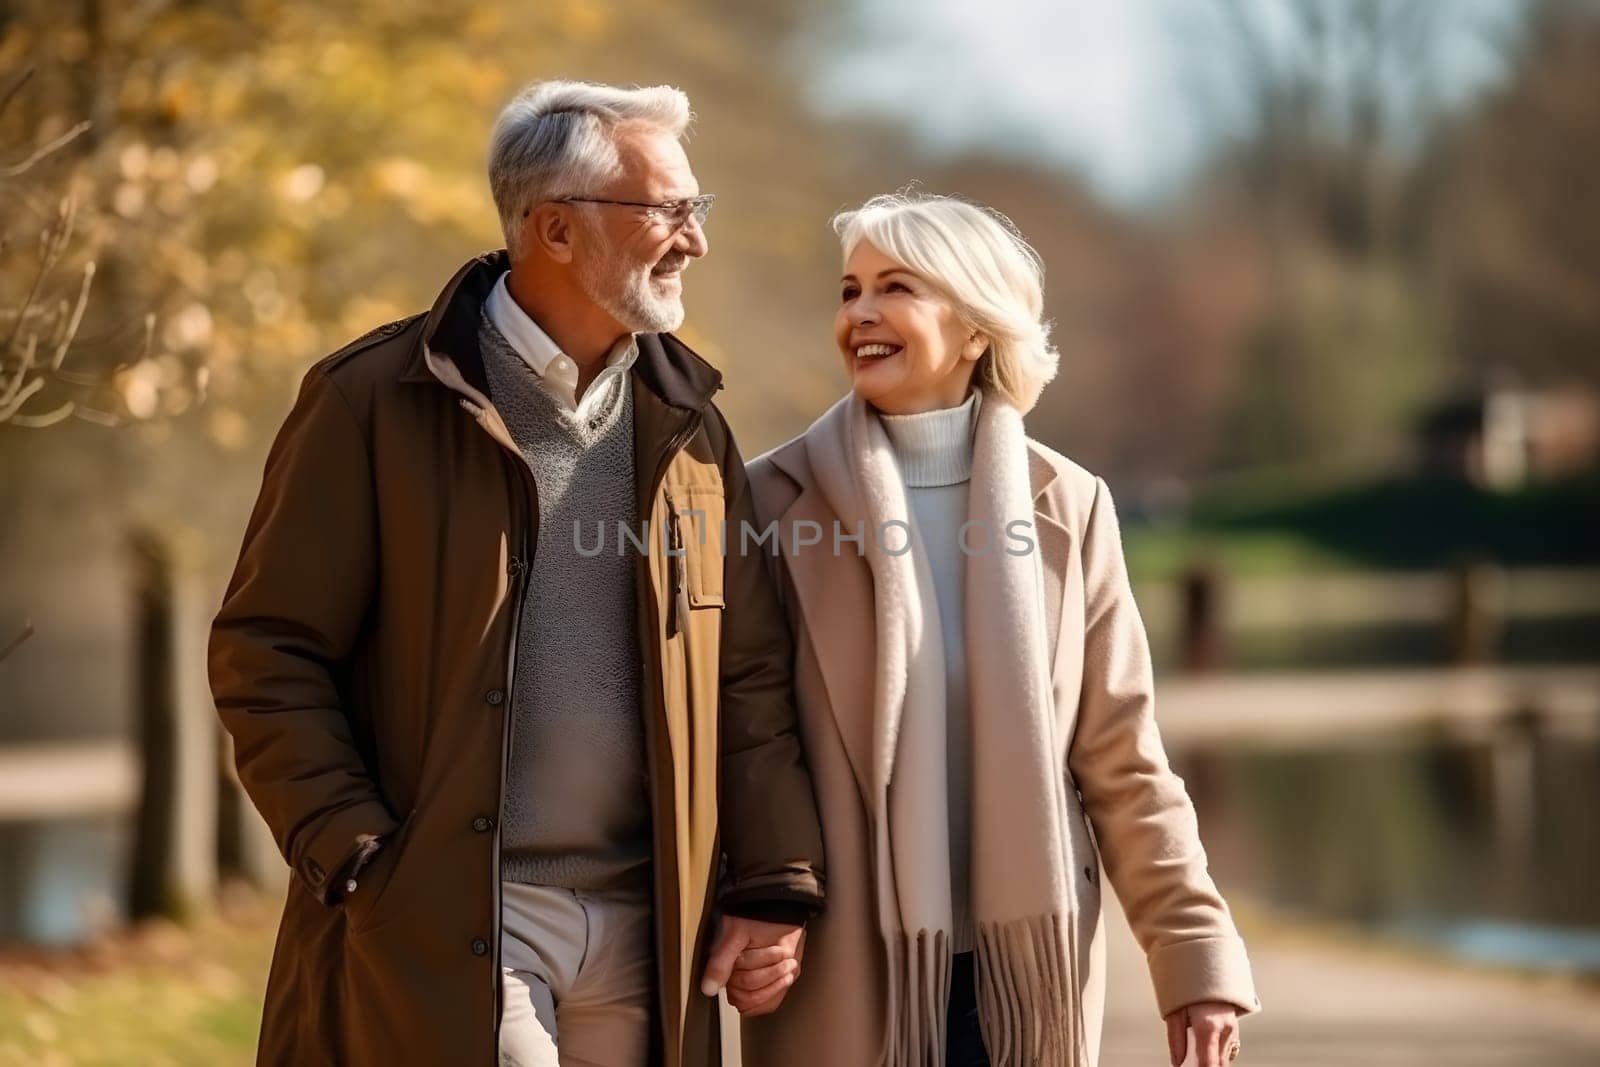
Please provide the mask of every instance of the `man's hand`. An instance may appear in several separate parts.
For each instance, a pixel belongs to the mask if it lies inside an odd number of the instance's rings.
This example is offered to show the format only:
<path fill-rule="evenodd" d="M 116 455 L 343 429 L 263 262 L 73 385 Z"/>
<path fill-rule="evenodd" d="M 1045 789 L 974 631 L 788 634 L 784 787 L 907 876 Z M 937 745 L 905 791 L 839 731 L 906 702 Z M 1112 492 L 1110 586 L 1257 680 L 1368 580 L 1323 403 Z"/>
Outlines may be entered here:
<path fill-rule="evenodd" d="M 1199 1002 L 1178 1010 L 1166 1017 L 1170 1057 L 1173 1067 L 1179 1067 L 1187 1056 L 1189 1028 L 1194 1030 L 1196 1053 L 1196 1067 L 1229 1067 L 1240 1052 L 1238 1010 L 1234 1005 L 1220 1002 Z"/>
<path fill-rule="evenodd" d="M 701 986 L 704 995 L 714 996 L 726 986 L 729 1003 L 743 1015 L 758 1016 L 775 1011 L 800 973 L 804 927 L 724 915 L 721 919 L 717 939 L 710 953 Z"/>

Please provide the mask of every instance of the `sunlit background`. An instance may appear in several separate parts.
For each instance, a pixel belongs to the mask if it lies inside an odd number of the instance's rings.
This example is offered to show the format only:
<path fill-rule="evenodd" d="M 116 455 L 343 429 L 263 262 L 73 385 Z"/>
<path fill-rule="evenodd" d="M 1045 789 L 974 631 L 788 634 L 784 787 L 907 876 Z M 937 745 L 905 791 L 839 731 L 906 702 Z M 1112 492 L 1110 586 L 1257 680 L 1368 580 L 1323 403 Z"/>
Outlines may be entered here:
<path fill-rule="evenodd" d="M 1554 0 L 930 0 L 600 0 L 530 4 L 497 0 L 0 0 L 0 1064 L 218 1064 L 250 1061 L 284 868 L 232 776 L 204 678 L 204 642 L 274 433 L 308 364 L 376 325 L 425 308 L 463 259 L 500 243 L 482 166 L 487 132 L 499 107 L 527 80 L 555 76 L 684 87 L 699 115 L 689 151 L 703 189 L 717 194 L 709 256 L 687 273 L 688 341 L 726 372 L 725 409 L 748 456 L 801 432 L 846 386 L 829 334 L 839 265 L 830 213 L 906 183 L 976 198 L 1007 213 L 1041 252 L 1063 370 L 1029 420 L 1030 433 L 1105 477 L 1118 495 L 1137 592 L 1158 658 L 1158 717 L 1198 807 L 1215 875 L 1239 914 L 1268 1010 L 1246 1025 L 1243 1064 L 1600 1064 L 1600 177 L 1600 4 Z M 1106 1067 L 1164 1062 L 1160 1027 L 1136 950 L 1115 919 Z"/>

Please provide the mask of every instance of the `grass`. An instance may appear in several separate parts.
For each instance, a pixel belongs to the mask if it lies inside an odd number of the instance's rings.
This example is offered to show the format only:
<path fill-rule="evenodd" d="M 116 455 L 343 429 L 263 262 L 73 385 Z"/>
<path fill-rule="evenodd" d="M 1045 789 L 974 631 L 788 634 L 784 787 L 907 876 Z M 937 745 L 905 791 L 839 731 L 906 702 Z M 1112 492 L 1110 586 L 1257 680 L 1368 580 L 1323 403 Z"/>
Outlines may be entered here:
<path fill-rule="evenodd" d="M 1124 532 L 1124 546 L 1131 575 L 1137 580 L 1174 580 L 1192 566 L 1201 563 L 1231 577 L 1271 577 L 1365 569 L 1362 561 L 1328 549 L 1313 540 L 1288 531 L 1219 532 L 1188 526 L 1129 525 Z"/>
<path fill-rule="evenodd" d="M 154 1067 L 222 1067 L 253 1062 L 261 1006 L 278 914 L 278 900 L 252 894 L 227 894 L 223 908 L 183 926 L 166 922 L 144 923 L 74 950 L 0 949 L 0 1065 L 38 1067 L 139 1064 Z"/>
<path fill-rule="evenodd" d="M 252 1064 L 266 974 L 278 915 L 277 897 L 232 893 L 221 910 L 182 927 L 167 923 L 142 924 L 77 950 L 0 949 L 0 1065 L 6 1067 L 78 1067 L 84 1065 L 162 1067 L 221 1067 Z M 1446 972 L 1463 972 L 1461 964 L 1432 952 L 1388 942 L 1352 925 L 1292 916 L 1243 896 L 1229 900 L 1246 938 L 1316 953 L 1364 955 L 1427 964 Z M 1560 987 L 1600 995 L 1597 983 L 1507 971 L 1547 989 Z"/>

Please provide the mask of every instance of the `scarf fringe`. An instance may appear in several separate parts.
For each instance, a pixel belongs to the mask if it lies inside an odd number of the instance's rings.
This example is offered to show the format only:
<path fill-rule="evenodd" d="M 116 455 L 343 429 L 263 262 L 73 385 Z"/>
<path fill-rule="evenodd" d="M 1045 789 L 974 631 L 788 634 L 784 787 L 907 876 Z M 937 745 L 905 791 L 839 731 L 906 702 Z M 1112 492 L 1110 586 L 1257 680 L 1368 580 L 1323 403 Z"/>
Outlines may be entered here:
<path fill-rule="evenodd" d="M 898 982 L 891 982 L 888 1021 L 890 1031 L 886 1045 L 888 1067 L 944 1067 L 946 1055 L 947 1021 L 953 959 L 949 932 L 924 930 L 913 936 L 908 934 L 893 940 L 889 946 L 890 962 L 898 976 Z"/>
<path fill-rule="evenodd" d="M 1076 921 L 1070 916 L 1045 915 L 1002 923 L 979 922 L 976 955 L 980 1027 L 986 1048 L 995 1067 L 1091 1067 L 1084 1028 Z"/>

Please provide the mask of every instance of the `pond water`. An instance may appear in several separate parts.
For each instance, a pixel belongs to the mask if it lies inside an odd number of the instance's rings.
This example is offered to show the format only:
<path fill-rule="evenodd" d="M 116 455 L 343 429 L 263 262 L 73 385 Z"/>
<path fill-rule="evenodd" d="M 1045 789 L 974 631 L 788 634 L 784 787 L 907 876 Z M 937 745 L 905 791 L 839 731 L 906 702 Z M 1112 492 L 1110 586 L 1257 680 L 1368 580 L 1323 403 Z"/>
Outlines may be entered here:
<path fill-rule="evenodd" d="M 40 944 L 69 945 L 82 940 L 100 926 L 117 921 L 122 913 L 121 892 L 125 874 L 129 832 L 114 818 L 99 816 L 30 822 L 0 822 L 0 941 L 26 941 Z"/>
<path fill-rule="evenodd" d="M 1353 922 L 1385 936 L 1439 947 L 1467 959 L 1600 974 L 1600 743 L 1525 736 L 1512 747 L 1416 737 L 1356 740 L 1321 750 L 1232 749 L 1183 751 L 1173 760 L 1196 801 L 1213 873 L 1224 891 L 1248 894 L 1292 914 Z M 38 823 L 0 823 L 0 939 L 69 944 L 118 915 L 130 838 L 118 820 L 99 817 Z"/>
<path fill-rule="evenodd" d="M 1600 974 L 1600 749 L 1600 742 L 1531 736 L 1492 744 L 1417 737 L 1357 740 L 1321 750 L 1195 751 L 1174 760 L 1198 807 L 1213 873 L 1225 890 L 1236 887 L 1291 913 L 1355 922 L 1389 936 L 1438 946 L 1470 959 Z"/>
<path fill-rule="evenodd" d="M 1450 665 L 1452 654 L 1449 636 L 1438 623 L 1404 622 L 1333 625 L 1304 622 L 1291 626 L 1256 626 L 1232 628 L 1224 642 L 1226 669 L 1244 671 L 1299 670 L 1345 670 L 1378 667 L 1422 667 Z M 1528 617 L 1509 620 L 1499 627 L 1493 641 L 1493 663 L 1511 666 L 1593 663 L 1600 646 L 1600 614 L 1586 613 L 1554 618 Z M 1149 632 L 1157 668 L 1176 669 L 1180 659 L 1179 639 L 1167 619 L 1152 619 Z"/>

